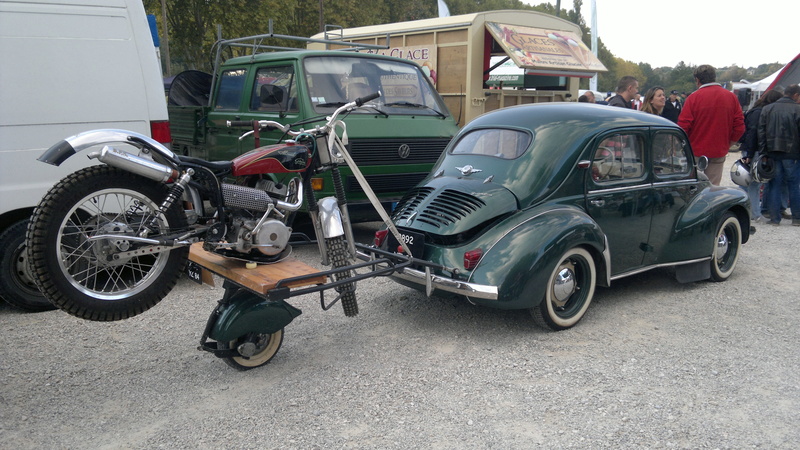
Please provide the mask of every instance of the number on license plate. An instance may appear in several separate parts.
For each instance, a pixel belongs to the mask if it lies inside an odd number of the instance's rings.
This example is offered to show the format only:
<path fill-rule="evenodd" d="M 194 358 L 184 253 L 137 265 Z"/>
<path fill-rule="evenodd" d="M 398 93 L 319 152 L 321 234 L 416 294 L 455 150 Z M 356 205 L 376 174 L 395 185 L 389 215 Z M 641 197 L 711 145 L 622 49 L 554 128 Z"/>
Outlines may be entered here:
<path fill-rule="evenodd" d="M 193 281 L 199 284 L 203 284 L 202 277 L 202 273 L 203 269 L 199 265 L 191 261 L 187 263 L 185 272 L 188 278 Z"/>
<path fill-rule="evenodd" d="M 412 232 L 407 230 L 398 230 L 401 238 L 411 252 L 412 256 L 416 258 L 422 258 L 424 247 L 424 235 L 421 233 Z M 392 233 L 389 233 L 388 238 L 388 249 L 391 251 L 397 251 L 400 244 Z"/>

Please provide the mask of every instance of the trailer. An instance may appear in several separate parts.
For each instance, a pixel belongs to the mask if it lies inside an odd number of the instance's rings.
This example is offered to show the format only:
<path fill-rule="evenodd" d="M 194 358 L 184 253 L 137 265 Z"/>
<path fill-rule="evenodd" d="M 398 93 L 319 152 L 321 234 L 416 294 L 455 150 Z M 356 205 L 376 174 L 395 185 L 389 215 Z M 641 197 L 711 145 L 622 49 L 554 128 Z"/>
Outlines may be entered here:
<path fill-rule="evenodd" d="M 388 41 L 388 49 L 367 51 L 405 58 L 416 62 L 430 78 L 457 121 L 462 126 L 483 113 L 504 107 L 529 103 L 577 100 L 579 80 L 607 70 L 581 40 L 581 30 L 578 25 L 554 16 L 534 11 L 512 10 L 498 10 L 462 15 L 346 29 L 331 28 L 313 38 L 372 45 Z M 307 46 L 312 49 L 337 49 L 338 45 L 311 43 Z M 511 73 L 504 69 L 510 60 L 518 70 Z"/>

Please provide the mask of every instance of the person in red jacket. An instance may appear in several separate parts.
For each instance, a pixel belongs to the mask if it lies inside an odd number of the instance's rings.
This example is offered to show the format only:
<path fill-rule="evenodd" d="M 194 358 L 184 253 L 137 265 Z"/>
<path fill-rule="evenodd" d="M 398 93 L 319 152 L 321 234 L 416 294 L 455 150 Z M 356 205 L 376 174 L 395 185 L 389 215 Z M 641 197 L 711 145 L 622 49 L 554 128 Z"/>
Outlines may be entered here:
<path fill-rule="evenodd" d="M 722 87 L 716 80 L 716 75 L 714 67 L 707 65 L 700 65 L 693 72 L 694 79 L 698 89 L 687 98 L 678 119 L 678 124 L 688 135 L 690 144 L 696 158 L 706 156 L 709 160 L 709 165 L 705 172 L 713 184 L 719 185 L 722 177 L 724 162 L 732 143 L 737 142 L 745 130 L 743 114 L 736 95 Z"/>

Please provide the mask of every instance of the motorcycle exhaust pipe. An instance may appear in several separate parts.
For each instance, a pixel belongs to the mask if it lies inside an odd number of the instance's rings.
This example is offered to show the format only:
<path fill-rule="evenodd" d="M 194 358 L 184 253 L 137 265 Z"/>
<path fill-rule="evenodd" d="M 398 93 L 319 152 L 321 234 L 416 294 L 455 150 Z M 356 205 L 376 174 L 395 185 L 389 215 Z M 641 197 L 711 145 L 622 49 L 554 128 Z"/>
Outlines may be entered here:
<path fill-rule="evenodd" d="M 178 171 L 149 159 L 143 158 L 110 146 L 104 146 L 100 152 L 92 152 L 87 156 L 91 159 L 97 159 L 107 165 L 125 170 L 156 181 L 164 183 L 171 179 L 175 180 L 180 176 Z"/>

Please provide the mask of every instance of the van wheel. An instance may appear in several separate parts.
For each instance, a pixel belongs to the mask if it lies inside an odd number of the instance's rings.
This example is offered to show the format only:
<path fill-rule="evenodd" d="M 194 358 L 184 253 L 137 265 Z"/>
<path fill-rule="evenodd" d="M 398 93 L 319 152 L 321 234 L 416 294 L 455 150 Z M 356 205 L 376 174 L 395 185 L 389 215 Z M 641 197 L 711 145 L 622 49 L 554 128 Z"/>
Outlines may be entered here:
<path fill-rule="evenodd" d="M 22 310 L 33 312 L 48 311 L 56 308 L 39 290 L 29 269 L 26 251 L 25 234 L 29 221 L 26 219 L 13 224 L 0 235 L 0 248 L 5 250 L 0 257 L 0 297 L 10 304 Z"/>
<path fill-rule="evenodd" d="M 538 306 L 531 309 L 532 314 L 537 323 L 556 331 L 567 329 L 575 325 L 582 319 L 592 300 L 595 288 L 596 276 L 596 270 L 593 258 L 584 248 L 576 247 L 564 253 L 550 275 L 544 297 Z"/>

